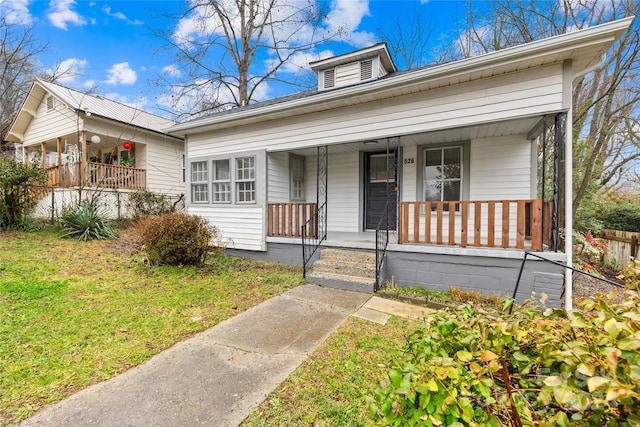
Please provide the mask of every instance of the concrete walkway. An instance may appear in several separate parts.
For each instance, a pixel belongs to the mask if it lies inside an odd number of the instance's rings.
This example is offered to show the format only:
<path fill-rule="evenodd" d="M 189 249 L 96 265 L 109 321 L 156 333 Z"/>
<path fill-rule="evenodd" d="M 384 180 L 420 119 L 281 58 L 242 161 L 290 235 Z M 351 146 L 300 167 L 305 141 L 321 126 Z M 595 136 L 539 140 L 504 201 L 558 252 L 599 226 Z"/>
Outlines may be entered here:
<path fill-rule="evenodd" d="M 427 309 L 374 297 L 368 294 L 338 290 L 311 285 L 304 285 L 286 292 L 221 323 L 155 356 L 146 363 L 109 380 L 87 388 L 58 403 L 45 408 L 18 425 L 23 427 L 40 426 L 152 426 L 157 427 L 200 426 L 237 426 L 326 339 L 351 315 L 383 324 L 394 314 L 416 319 L 423 317 Z"/>

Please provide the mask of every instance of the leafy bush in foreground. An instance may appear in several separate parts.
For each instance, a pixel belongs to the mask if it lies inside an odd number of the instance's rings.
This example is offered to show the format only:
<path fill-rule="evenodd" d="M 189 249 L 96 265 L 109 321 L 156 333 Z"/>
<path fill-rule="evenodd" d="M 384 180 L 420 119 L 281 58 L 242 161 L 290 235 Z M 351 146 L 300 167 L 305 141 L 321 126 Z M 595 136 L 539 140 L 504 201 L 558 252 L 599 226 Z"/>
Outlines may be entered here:
<path fill-rule="evenodd" d="M 32 186 L 37 185 L 42 186 L 46 181 L 46 175 L 45 171 L 34 164 L 29 165 L 17 162 L 13 159 L 0 159 L 0 228 L 25 228 L 28 224 L 28 217 L 31 210 L 37 203 L 42 194 L 34 190 Z"/>
<path fill-rule="evenodd" d="M 73 237 L 82 241 L 111 239 L 117 237 L 115 232 L 108 222 L 106 215 L 103 210 L 98 207 L 95 201 L 81 200 L 75 205 L 64 209 L 61 216 L 58 221 L 64 232 L 64 237 Z"/>
<path fill-rule="evenodd" d="M 640 426 L 640 298 L 637 292 L 627 291 L 622 304 L 603 297 L 585 301 L 571 314 L 559 309 L 542 311 L 529 301 L 512 314 L 480 311 L 469 304 L 461 306 L 455 311 L 438 312 L 427 318 L 421 328 L 410 335 L 404 359 L 396 361 L 369 402 L 371 417 L 381 425 L 468 426 Z"/>
<path fill-rule="evenodd" d="M 200 217 L 181 213 L 173 213 L 154 217 L 150 217 L 142 222 L 142 245 L 149 262 L 155 265 L 196 265 L 204 262 L 210 250 L 210 242 L 219 240 L 217 228 L 210 226 L 206 220 Z"/>

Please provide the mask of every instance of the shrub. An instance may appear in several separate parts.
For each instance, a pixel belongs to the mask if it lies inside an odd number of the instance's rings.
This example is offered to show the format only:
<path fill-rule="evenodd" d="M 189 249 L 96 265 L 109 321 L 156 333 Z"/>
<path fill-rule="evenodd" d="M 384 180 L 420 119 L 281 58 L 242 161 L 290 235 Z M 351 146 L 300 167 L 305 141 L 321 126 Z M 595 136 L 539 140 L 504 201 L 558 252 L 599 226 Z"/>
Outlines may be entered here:
<path fill-rule="evenodd" d="M 17 162 L 12 159 L 0 159 L 0 228 L 24 228 L 28 226 L 28 220 L 31 209 L 36 205 L 41 194 L 33 189 L 33 185 L 43 185 L 46 181 L 46 172 L 35 165 L 28 165 Z"/>
<path fill-rule="evenodd" d="M 210 251 L 210 241 L 220 240 L 217 228 L 210 226 L 206 220 L 200 217 L 181 213 L 171 213 L 143 220 L 141 243 L 150 263 L 156 265 L 196 265 L 204 262 Z"/>
<path fill-rule="evenodd" d="M 73 237 L 82 241 L 111 239 L 117 237 L 115 232 L 109 223 L 103 210 L 98 207 L 95 201 L 82 200 L 72 207 L 65 207 L 57 223 L 62 227 L 64 233 L 63 237 Z"/>
<path fill-rule="evenodd" d="M 611 229 L 625 231 L 636 231 L 640 229 L 640 197 L 637 196 L 614 193 L 610 193 L 602 196 L 599 195 L 582 202 L 576 213 L 574 225 L 577 230 L 584 232 L 590 231 L 595 234 L 599 233 L 602 229 Z"/>
<path fill-rule="evenodd" d="M 597 272 L 597 267 L 603 266 L 605 256 L 608 252 L 608 247 L 605 242 L 593 237 L 591 233 L 588 230 L 584 235 L 578 231 L 574 231 L 573 237 L 574 253 L 574 263 L 581 269 L 588 272 L 595 273 Z"/>
<path fill-rule="evenodd" d="M 393 362 L 381 385 L 369 399 L 370 414 L 377 423 L 385 425 L 468 426 L 534 425 L 543 426 L 639 426 L 640 421 L 640 298 L 637 292 L 626 292 L 624 301 L 616 304 L 608 297 L 582 301 L 581 308 L 569 313 L 559 309 L 541 310 L 529 301 L 512 313 L 484 312 L 467 303 L 454 311 L 437 312 L 425 319 L 425 323 L 409 337 L 403 357 Z"/>
<path fill-rule="evenodd" d="M 140 217 L 160 215 L 175 211 L 173 207 L 169 202 L 166 196 L 157 194 L 144 190 L 133 192 L 129 194 L 128 201 L 128 207 L 135 218 Z"/>
<path fill-rule="evenodd" d="M 636 291 L 640 291 L 640 259 L 632 258 L 625 266 L 624 268 L 616 278 L 620 279 L 624 281 L 625 289 Z"/>

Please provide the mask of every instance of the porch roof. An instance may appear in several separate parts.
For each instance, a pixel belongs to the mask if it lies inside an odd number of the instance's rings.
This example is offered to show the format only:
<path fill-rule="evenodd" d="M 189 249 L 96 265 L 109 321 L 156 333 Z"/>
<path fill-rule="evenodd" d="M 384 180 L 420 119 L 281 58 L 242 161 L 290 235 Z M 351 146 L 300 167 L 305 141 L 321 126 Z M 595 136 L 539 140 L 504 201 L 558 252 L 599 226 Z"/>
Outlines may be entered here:
<path fill-rule="evenodd" d="M 607 51 L 630 25 L 634 17 L 624 19 L 498 51 L 439 65 L 390 74 L 380 79 L 368 82 L 321 92 L 309 91 L 248 106 L 227 110 L 170 127 L 166 131 L 172 135 L 185 136 L 190 133 L 203 132 L 322 111 L 379 100 L 490 77 L 520 70 L 567 61 L 571 61 L 571 78 L 599 64 Z"/>

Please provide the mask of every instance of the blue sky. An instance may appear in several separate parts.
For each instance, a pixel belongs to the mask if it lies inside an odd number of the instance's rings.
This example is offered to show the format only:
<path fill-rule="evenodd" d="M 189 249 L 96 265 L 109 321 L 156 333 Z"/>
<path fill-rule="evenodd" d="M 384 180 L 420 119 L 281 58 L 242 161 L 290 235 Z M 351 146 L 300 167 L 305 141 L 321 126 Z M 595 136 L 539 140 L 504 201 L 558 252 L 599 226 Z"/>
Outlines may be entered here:
<path fill-rule="evenodd" d="M 172 32 L 187 29 L 190 23 L 165 17 L 181 11 L 186 2 L 174 0 L 101 1 L 67 0 L 0 0 L 0 13 L 9 13 L 14 21 L 30 24 L 38 41 L 49 44 L 49 48 L 38 58 L 43 68 L 51 68 L 58 63 L 73 70 L 76 75 L 60 80 L 61 84 L 81 90 L 91 89 L 104 96 L 151 111 L 157 111 L 158 104 L 163 104 L 167 93 L 152 84 L 160 74 L 172 72 L 174 57 L 161 49 L 164 41 L 152 36 L 152 29 L 162 29 Z M 321 47 L 318 51 L 295 59 L 303 67 L 308 60 L 357 49 L 380 41 L 378 30 L 392 31 L 396 15 L 407 22 L 417 8 L 422 9 L 424 17 L 429 18 L 433 26 L 434 37 L 455 40 L 455 20 L 463 15 L 464 3 L 455 1 L 395 0 L 333 0 L 329 3 L 331 10 L 323 24 L 328 28 L 339 26 L 348 30 L 342 42 Z M 282 95 L 291 89 L 267 85 L 260 95 L 263 99 Z"/>

